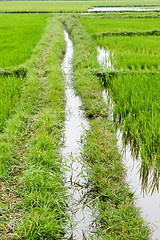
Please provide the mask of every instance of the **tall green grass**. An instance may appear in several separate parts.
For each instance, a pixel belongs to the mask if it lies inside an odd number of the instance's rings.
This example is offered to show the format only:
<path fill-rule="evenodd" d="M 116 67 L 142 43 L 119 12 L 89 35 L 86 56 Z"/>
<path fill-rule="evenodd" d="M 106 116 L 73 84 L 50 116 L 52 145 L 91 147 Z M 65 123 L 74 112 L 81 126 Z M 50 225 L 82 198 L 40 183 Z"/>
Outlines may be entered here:
<path fill-rule="evenodd" d="M 0 16 L 0 68 L 15 66 L 19 64 L 24 63 L 25 60 L 30 58 L 37 43 L 40 39 L 46 24 L 46 20 L 49 16 L 50 15 L 42 14 L 37 15 L 27 14 L 29 15 L 22 14 L 24 15 L 14 14 L 15 15 L 8 14 L 6 15 L 4 14 Z"/>
<path fill-rule="evenodd" d="M 23 77 L 11 76 L 6 77 L 2 76 L 0 76 L 0 116 L 0 131 L 2 131 L 6 123 L 6 120 L 13 114 L 17 103 L 20 97 L 22 90 Z"/>

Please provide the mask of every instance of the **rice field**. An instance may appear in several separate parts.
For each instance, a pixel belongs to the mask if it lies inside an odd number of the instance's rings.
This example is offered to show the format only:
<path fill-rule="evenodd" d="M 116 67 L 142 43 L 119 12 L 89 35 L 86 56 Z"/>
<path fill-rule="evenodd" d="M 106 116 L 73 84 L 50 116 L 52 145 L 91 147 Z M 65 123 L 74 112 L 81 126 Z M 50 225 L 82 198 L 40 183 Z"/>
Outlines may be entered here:
<path fill-rule="evenodd" d="M 118 0 L 114 1 L 109 0 L 105 1 L 5 1 L 1 1 L 0 4 L 0 12 L 82 12 L 87 11 L 87 9 L 92 7 L 93 6 L 114 6 L 141 5 L 159 5 L 159 1 L 155 0 L 154 1 L 148 0 L 140 0 L 142 1 L 134 0 L 127 1 L 123 0 Z"/>
<path fill-rule="evenodd" d="M 159 53 L 160 47 L 160 38 L 159 34 L 160 26 L 160 18 L 139 18 L 135 18 L 121 17 L 111 18 L 111 16 L 108 18 L 104 18 L 105 15 L 102 15 L 102 18 L 94 19 L 92 15 L 92 17 L 80 17 L 80 21 L 86 29 L 88 33 L 92 35 L 95 39 L 97 46 L 104 47 L 105 49 L 110 51 L 111 58 L 114 68 L 118 70 L 125 69 L 138 71 L 139 70 L 144 70 L 159 71 L 160 67 L 160 57 Z"/>
<path fill-rule="evenodd" d="M 137 71 L 142 70 L 159 71 L 160 69 L 160 36 L 131 36 L 133 37 L 125 36 L 118 36 L 114 37 L 107 37 L 105 38 L 101 37 L 96 39 L 96 41 L 97 45 L 101 47 L 104 45 L 105 49 L 109 49 L 112 60 L 112 63 L 115 69 L 120 70 L 122 69 L 127 70 L 132 70 Z M 113 57 L 112 55 L 113 52 Z"/>
<path fill-rule="evenodd" d="M 99 18 L 93 22 L 93 15 L 90 19 L 89 15 L 87 18 L 80 17 L 81 22 L 90 35 L 94 36 L 94 40 L 96 45 L 109 51 L 112 65 L 116 73 L 107 78 L 106 74 L 106 83 L 109 89 L 111 90 L 115 104 L 114 111 L 114 115 L 115 121 L 121 123 L 123 130 L 125 139 L 131 136 L 133 144 L 133 152 L 141 151 L 140 152 L 142 159 L 141 173 L 144 185 L 151 185 L 153 189 L 158 187 L 157 178 L 159 170 L 160 148 L 159 135 L 160 127 L 160 110 L 159 106 L 160 100 L 160 96 L 159 92 L 160 86 L 159 72 L 160 68 L 160 36 L 153 35 L 147 36 L 144 31 L 149 31 L 152 29 L 159 29 L 159 18 L 129 18 L 125 17 L 110 18 Z M 125 34 L 118 34 L 121 32 L 127 33 L 132 31 L 136 34 L 133 36 L 125 36 Z M 117 36 L 111 34 L 107 35 L 101 35 L 101 32 L 117 33 Z M 152 168 L 152 178 L 149 183 L 148 175 Z M 138 35 L 141 31 L 142 35 Z"/>
<path fill-rule="evenodd" d="M 160 140 L 160 109 L 159 105 L 160 99 L 159 91 L 160 87 L 160 36 L 153 34 L 148 37 L 145 32 L 159 29 L 159 13 L 112 13 L 83 15 L 75 12 L 87 11 L 88 7 L 103 5 L 159 5 L 157 1 L 146 0 L 116 1 L 108 0 L 106 1 L 33 1 L 12 1 L 0 2 L 0 12 L 14 12 L 14 14 L 0 14 L 0 143 L 0 199 L 2 199 L 0 206 L 0 234 L 3 239 L 64 239 L 69 221 L 71 233 L 74 220 L 70 219 L 68 214 L 69 198 L 66 193 L 64 172 L 73 170 L 63 165 L 61 149 L 64 144 L 65 120 L 66 116 L 65 109 L 66 102 L 65 93 L 65 82 L 62 70 L 62 63 L 66 49 L 64 37 L 64 29 L 68 32 L 73 43 L 74 53 L 73 61 L 71 63 L 71 77 L 76 93 L 82 100 L 82 108 L 91 127 L 82 138 L 82 142 L 80 159 L 85 162 L 87 175 L 89 173 L 89 194 L 94 195 L 91 205 L 98 213 L 95 220 L 98 226 L 95 233 L 103 239 L 150 239 L 150 229 L 140 214 L 140 210 L 134 206 L 134 195 L 125 183 L 125 171 L 120 154 L 118 153 L 114 127 L 108 118 L 108 111 L 107 106 L 102 96 L 102 91 L 105 85 L 112 93 L 112 97 L 115 103 L 114 112 L 115 123 L 120 125 L 124 133 L 124 139 L 132 142 L 133 152 L 142 156 L 142 163 L 141 174 L 148 182 L 148 174 L 151 167 L 154 173 L 151 185 L 158 188 L 156 180 L 159 175 Z M 110 51 L 110 55 L 114 70 L 108 71 L 103 69 L 98 65 L 96 47 L 98 46 Z M 104 82 L 96 75 L 97 71 L 105 75 Z M 134 36 L 119 35 L 126 32 L 135 32 Z M 44 12 L 30 15 L 29 12 Z M 28 12 L 25 14 L 16 14 L 16 12 Z M 50 14 L 50 12 L 60 12 L 57 14 Z M 102 35 L 109 32 L 110 36 Z M 142 33 L 141 37 L 136 33 Z M 111 35 L 116 32 L 117 36 Z"/>
<path fill-rule="evenodd" d="M 49 16 L 44 14 L 34 15 L 27 15 L 21 14 L 23 15 L 16 14 L 12 15 L 8 14 L 6 15 L 4 14 L 0 16 L 0 68 L 4 68 L 12 66 L 15 66 L 23 63 L 28 59 L 30 58 L 37 43 L 40 39 L 46 25 L 46 20 Z"/>

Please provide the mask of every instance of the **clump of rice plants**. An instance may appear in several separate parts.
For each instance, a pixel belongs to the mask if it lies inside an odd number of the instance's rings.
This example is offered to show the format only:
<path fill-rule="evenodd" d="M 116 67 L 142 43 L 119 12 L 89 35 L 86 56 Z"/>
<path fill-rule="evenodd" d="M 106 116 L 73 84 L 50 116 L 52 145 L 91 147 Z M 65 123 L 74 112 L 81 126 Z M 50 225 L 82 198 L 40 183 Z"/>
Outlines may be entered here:
<path fill-rule="evenodd" d="M 151 189 L 158 188 L 159 171 L 160 147 L 160 104 L 159 106 L 160 98 L 159 90 L 160 88 L 160 74 L 144 73 L 121 73 L 109 80 L 109 87 L 111 88 L 114 102 L 115 102 L 114 113 L 114 117 L 117 122 L 122 124 L 124 136 L 126 139 L 130 134 L 132 137 L 132 142 L 134 139 L 134 147 L 138 148 L 140 152 L 142 160 L 142 165 L 141 169 L 142 181 L 144 187 L 149 184 Z M 148 178 L 150 171 L 152 175 L 151 183 Z"/>

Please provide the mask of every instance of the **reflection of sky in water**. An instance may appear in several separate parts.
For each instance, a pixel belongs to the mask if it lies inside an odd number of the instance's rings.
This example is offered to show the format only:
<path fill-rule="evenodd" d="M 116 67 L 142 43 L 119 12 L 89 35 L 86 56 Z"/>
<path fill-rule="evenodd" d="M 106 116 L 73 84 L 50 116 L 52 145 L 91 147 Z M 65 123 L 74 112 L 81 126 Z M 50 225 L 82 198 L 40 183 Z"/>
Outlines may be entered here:
<path fill-rule="evenodd" d="M 93 225 L 94 219 L 93 215 L 95 215 L 95 208 L 92 212 L 92 208 L 89 204 L 89 200 L 90 202 L 92 197 L 90 192 L 91 184 L 88 183 L 89 179 L 86 172 L 85 164 L 80 160 L 81 152 L 80 148 L 81 146 L 82 137 L 87 129 L 89 129 L 89 123 L 85 120 L 83 112 L 80 108 L 82 104 L 80 98 L 76 96 L 74 90 L 72 86 L 72 74 L 73 76 L 72 67 L 73 45 L 67 33 L 64 31 L 65 40 L 67 45 L 65 57 L 62 66 L 63 71 L 66 83 L 65 85 L 66 103 L 66 109 L 65 132 L 65 142 L 63 150 L 62 148 L 63 163 L 66 169 L 69 169 L 65 173 L 65 186 L 68 192 L 69 198 L 68 214 L 71 221 L 66 228 L 67 232 L 64 239 L 69 239 L 80 240 L 84 239 L 83 236 L 88 237 L 93 229 Z M 94 236 L 91 237 L 94 239 Z"/>
<path fill-rule="evenodd" d="M 150 191 L 146 196 L 146 194 L 142 192 L 142 188 L 140 176 L 141 160 L 139 156 L 137 160 L 134 158 L 132 153 L 133 151 L 129 142 L 125 145 L 124 144 L 122 131 L 118 128 L 117 131 L 117 137 L 118 141 L 117 143 L 118 149 L 122 156 L 123 161 L 127 171 L 126 181 L 129 185 L 131 190 L 135 193 L 136 201 L 135 199 L 136 206 L 140 207 L 141 209 L 141 214 L 144 219 L 148 222 L 150 223 L 151 229 L 152 230 L 154 231 L 153 234 L 152 240 L 160 239 L 160 194 L 156 192 L 155 192 L 151 195 Z M 102 94 L 104 100 L 108 106 L 109 110 L 109 118 L 112 122 L 113 120 L 113 113 L 114 103 L 112 99 L 112 93 L 108 90 L 103 90 Z M 105 65 L 103 61 L 104 51 L 104 49 L 102 49 L 98 48 L 97 52 L 98 52 L 98 60 L 99 64 L 103 67 Z M 100 59 L 99 60 L 100 56 L 102 56 L 102 59 Z M 102 51 L 102 53 L 99 52 Z M 109 66 L 110 68 L 110 63 Z"/>
<path fill-rule="evenodd" d="M 110 56 L 110 51 L 108 49 L 106 50 L 102 47 L 103 48 L 97 47 L 97 56 L 99 64 L 103 67 L 104 70 L 114 70 L 114 68 L 111 61 L 111 56 L 112 58 L 112 60 L 114 55 L 113 51 L 111 55 Z"/>

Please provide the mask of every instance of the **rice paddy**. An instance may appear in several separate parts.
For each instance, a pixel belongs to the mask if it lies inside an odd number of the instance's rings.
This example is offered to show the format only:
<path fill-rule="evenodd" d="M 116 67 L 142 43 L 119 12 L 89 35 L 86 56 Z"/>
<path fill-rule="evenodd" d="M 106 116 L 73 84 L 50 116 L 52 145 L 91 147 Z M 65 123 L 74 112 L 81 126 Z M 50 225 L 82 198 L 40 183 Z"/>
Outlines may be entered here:
<path fill-rule="evenodd" d="M 107 15 L 103 14 L 98 17 L 95 15 L 84 17 L 81 16 L 80 19 L 81 22 L 84 26 L 89 34 L 93 34 L 109 32 L 109 33 L 131 31 L 137 32 L 138 31 L 143 31 L 156 29 L 160 29 L 160 19 L 158 18 L 138 18 L 134 17 L 135 14 L 129 18 L 130 17 L 126 18 L 124 14 L 121 15 L 124 17 L 116 16 L 114 19 L 113 14 L 110 14 L 110 18 L 108 17 L 107 19 Z M 93 23 L 94 20 L 94 25 Z"/>
<path fill-rule="evenodd" d="M 43 32 L 46 24 L 46 20 L 49 16 L 44 14 L 34 15 L 22 15 L 17 14 L 13 15 L 0 15 L 0 68 L 10 67 L 11 66 L 15 66 L 23 63 L 28 59 L 30 58 L 37 43 L 40 39 Z"/>
<path fill-rule="evenodd" d="M 66 104 L 65 89 L 65 79 L 70 78 L 76 93 L 82 103 L 81 107 L 90 126 L 85 133 L 85 139 L 81 136 L 80 154 L 79 158 L 84 162 L 86 172 L 77 175 L 89 176 L 85 188 L 91 198 L 85 200 L 96 212 L 95 217 L 94 234 L 95 239 L 151 239 L 151 231 L 147 222 L 141 217 L 140 210 L 134 205 L 134 195 L 125 181 L 126 172 L 120 155 L 118 151 L 114 125 L 108 117 L 108 108 L 102 96 L 102 92 L 106 86 L 111 93 L 114 103 L 114 121 L 123 131 L 124 142 L 130 142 L 132 146 L 132 152 L 135 157 L 141 156 L 141 169 L 142 185 L 146 191 L 159 190 L 160 128 L 160 109 L 159 105 L 160 99 L 159 91 L 160 87 L 160 27 L 159 12 L 141 13 L 133 13 L 129 12 L 119 13 L 88 14 L 84 15 L 75 12 L 85 12 L 90 7 L 102 5 L 113 6 L 142 5 L 160 5 L 157 1 L 146 0 L 116 1 L 110 1 L 36 1 L 0 2 L 0 12 L 14 12 L 14 14 L 0 14 L 0 144 L 0 234 L 3 239 L 63 239 L 68 231 L 72 236 L 77 227 L 74 223 L 74 209 L 69 209 L 72 213 L 72 221 L 68 213 L 69 199 L 64 177 L 66 170 L 72 175 L 75 169 L 64 166 L 61 149 L 65 144 L 65 121 L 67 117 L 65 113 Z M 66 49 L 64 35 L 64 29 L 68 32 L 73 43 L 74 54 L 67 75 L 63 75 L 62 64 Z M 112 69 L 104 69 L 97 63 L 97 46 L 102 47 L 110 53 Z M 83 187 L 76 182 L 76 189 L 80 187 L 83 193 Z M 26 14 L 15 14 L 18 12 L 26 12 Z M 69 157 L 74 161 L 72 152 Z M 37 14 L 32 14 L 28 12 L 37 12 Z M 58 14 L 49 14 L 56 11 Z"/>
<path fill-rule="evenodd" d="M 1 1 L 0 4 L 0 12 L 84 12 L 86 11 L 93 6 L 116 6 L 139 5 L 159 5 L 159 1 L 155 0 L 144 0 L 138 1 L 140 0 L 136 0 L 124 1 L 126 0 L 118 1 L 120 0 L 112 1 L 108 0 L 106 1 Z"/>
<path fill-rule="evenodd" d="M 136 18 L 120 17 L 115 19 L 109 18 L 97 18 L 92 25 L 93 17 L 87 17 L 89 19 L 81 17 L 80 20 L 90 34 L 92 35 L 97 46 L 103 47 L 110 52 L 111 61 L 112 65 L 115 70 L 115 74 L 111 75 L 109 79 L 106 74 L 106 84 L 111 90 L 113 95 L 113 99 L 115 103 L 114 114 L 115 121 L 121 122 L 125 139 L 132 135 L 133 147 L 133 151 L 136 152 L 139 150 L 142 158 L 141 172 L 143 185 L 145 187 L 149 185 L 152 190 L 159 187 L 157 176 L 159 175 L 159 157 L 160 159 L 159 148 L 160 144 L 159 139 L 160 111 L 159 106 L 160 98 L 159 91 L 160 87 L 159 74 L 157 73 L 160 69 L 160 57 L 159 53 L 160 37 L 154 35 L 147 36 L 146 31 L 151 31 L 154 27 L 159 30 L 159 18 Z M 129 36 L 125 36 L 131 32 L 136 34 Z M 151 170 L 152 176 L 149 181 L 149 174 Z M 100 34 L 96 36 L 95 33 L 99 33 Z M 139 35 L 140 32 L 144 34 Z M 111 34 L 111 29 L 113 30 Z M 109 33 L 107 37 L 107 32 Z"/>

